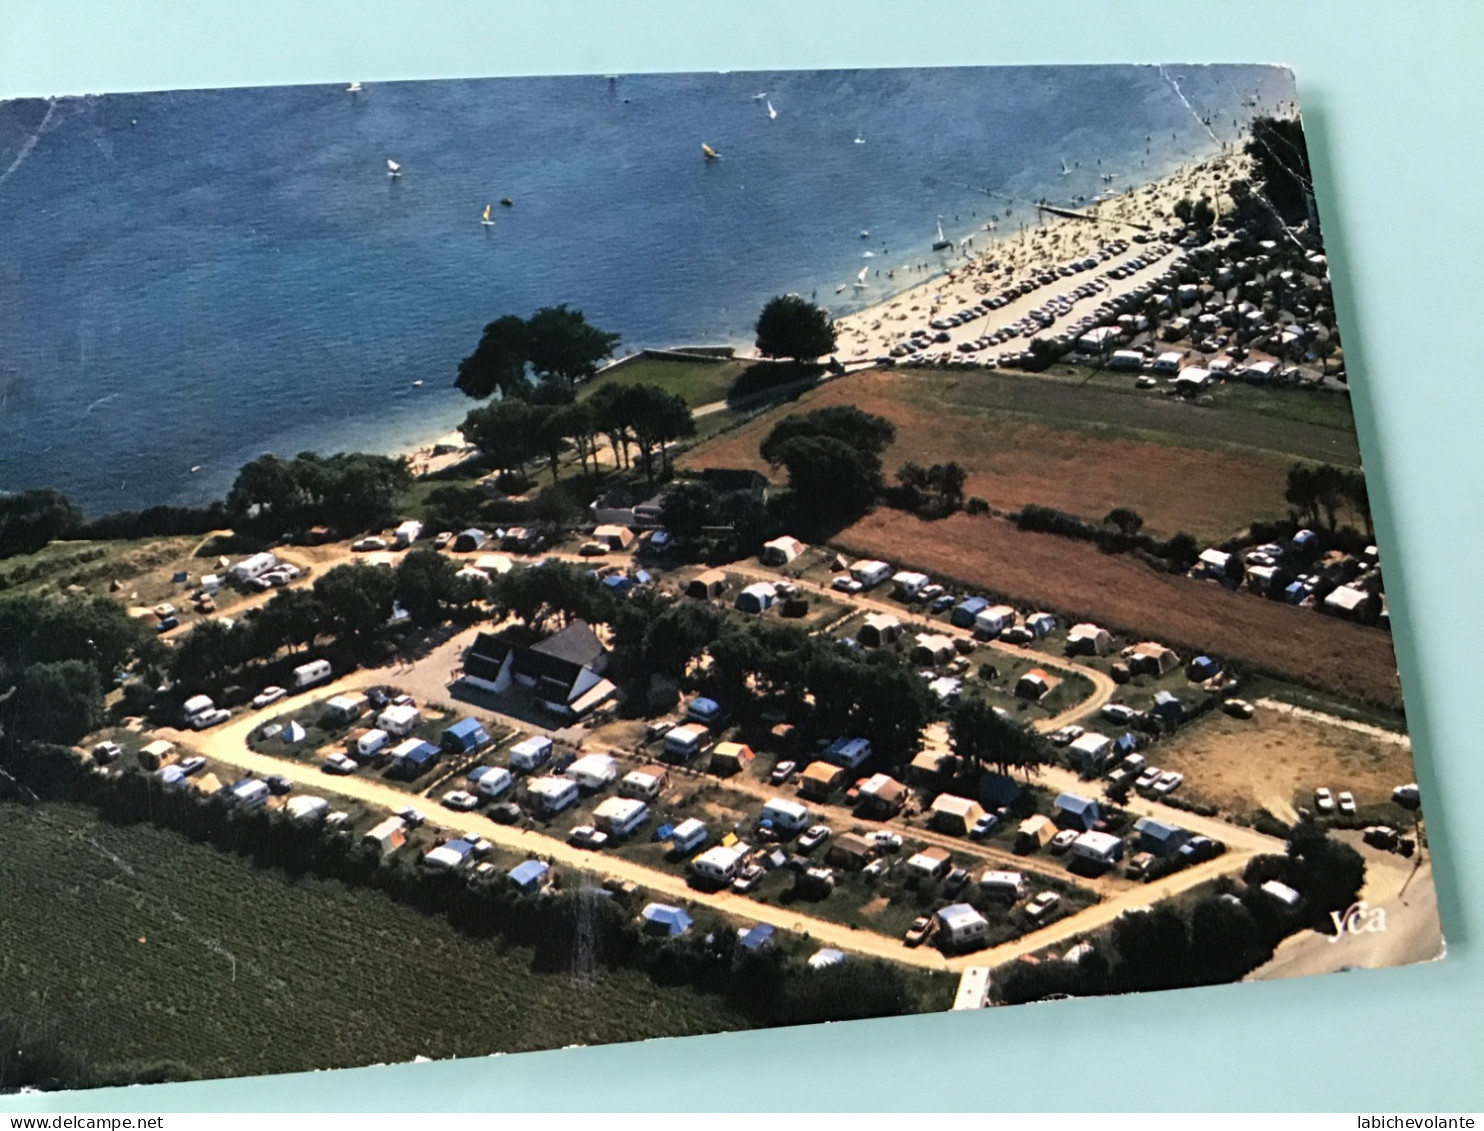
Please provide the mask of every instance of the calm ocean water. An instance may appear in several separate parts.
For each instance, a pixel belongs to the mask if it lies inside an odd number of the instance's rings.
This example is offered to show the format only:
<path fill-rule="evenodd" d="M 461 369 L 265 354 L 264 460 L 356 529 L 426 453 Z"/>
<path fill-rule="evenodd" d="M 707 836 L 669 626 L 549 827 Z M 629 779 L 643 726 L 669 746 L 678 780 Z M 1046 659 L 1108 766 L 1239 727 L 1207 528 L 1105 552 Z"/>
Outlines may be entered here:
<path fill-rule="evenodd" d="M 938 216 L 950 238 L 974 234 L 996 212 L 1002 233 L 1035 216 L 1027 201 L 1094 196 L 1109 172 L 1117 189 L 1150 181 L 1237 138 L 1233 123 L 1295 97 L 1288 71 L 1247 67 L 1084 67 L 608 76 L 375 84 L 354 96 L 339 85 L 15 101 L 0 106 L 0 490 L 57 485 L 93 513 L 165 502 L 198 503 L 223 494 L 239 465 L 265 451 L 393 450 L 455 427 L 472 404 L 451 388 L 456 367 L 491 318 L 565 301 L 622 338 L 621 349 L 688 343 L 747 343 L 760 305 L 785 290 L 814 295 L 837 313 L 883 298 L 887 267 L 902 288 L 922 279 L 903 265 L 932 264 Z M 835 292 L 865 265 L 882 273 L 863 294 Z M 494 229 L 479 225 L 484 204 L 494 204 Z M 722 152 L 720 162 L 702 161 L 702 141 Z M 386 158 L 402 163 L 403 177 L 387 177 Z"/>

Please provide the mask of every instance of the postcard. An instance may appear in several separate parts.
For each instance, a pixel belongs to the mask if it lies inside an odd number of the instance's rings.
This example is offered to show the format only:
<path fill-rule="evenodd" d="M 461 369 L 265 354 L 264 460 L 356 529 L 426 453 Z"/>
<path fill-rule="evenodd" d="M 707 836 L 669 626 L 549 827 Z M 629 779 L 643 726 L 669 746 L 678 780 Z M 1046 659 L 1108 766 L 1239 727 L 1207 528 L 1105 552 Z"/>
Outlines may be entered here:
<path fill-rule="evenodd" d="M 1345 362 L 1293 75 L 1278 66 L 1034 67 L 514 78 L 56 97 L 0 103 L 0 1049 L 0 1090 L 82 1088 L 457 1057 L 1287 977 L 1435 960 L 1445 949 Z"/>

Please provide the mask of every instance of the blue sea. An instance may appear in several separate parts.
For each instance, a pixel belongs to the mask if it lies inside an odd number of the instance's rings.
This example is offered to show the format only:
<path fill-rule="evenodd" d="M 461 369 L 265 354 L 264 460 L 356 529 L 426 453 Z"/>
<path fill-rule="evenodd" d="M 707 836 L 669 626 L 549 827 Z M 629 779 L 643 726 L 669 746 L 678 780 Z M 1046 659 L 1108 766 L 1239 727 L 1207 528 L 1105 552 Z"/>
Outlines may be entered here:
<path fill-rule="evenodd" d="M 0 491 L 56 485 L 93 514 L 161 503 L 198 504 L 223 495 L 240 465 L 266 451 L 396 450 L 454 428 L 473 404 L 452 388 L 456 369 L 492 318 L 566 302 L 623 339 L 619 351 L 680 344 L 750 344 L 753 321 L 768 297 L 793 290 L 841 313 L 883 299 L 886 267 L 902 288 L 945 266 L 930 250 L 939 221 L 950 238 L 974 234 L 994 215 L 1002 233 L 1035 221 L 1035 199 L 1069 203 L 1108 187 L 1139 186 L 1240 140 L 1237 126 L 1294 98 L 1291 73 L 1274 67 L 1191 66 L 962 69 L 600 76 L 369 84 L 357 95 L 338 85 L 95 96 L 0 103 Z M 883 271 L 866 292 L 835 292 L 865 264 Z M 703 161 L 703 141 L 722 155 Z M 488 203 L 496 226 L 479 224 Z"/>

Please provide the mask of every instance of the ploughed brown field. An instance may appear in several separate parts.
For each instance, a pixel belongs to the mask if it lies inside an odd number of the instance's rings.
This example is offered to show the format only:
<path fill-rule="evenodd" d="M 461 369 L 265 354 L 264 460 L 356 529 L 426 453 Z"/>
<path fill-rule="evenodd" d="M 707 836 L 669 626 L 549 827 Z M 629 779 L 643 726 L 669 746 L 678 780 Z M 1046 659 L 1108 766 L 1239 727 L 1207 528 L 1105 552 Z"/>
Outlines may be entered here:
<path fill-rule="evenodd" d="M 1145 518 L 1145 531 L 1163 537 L 1183 530 L 1209 542 L 1231 537 L 1256 519 L 1280 518 L 1289 512 L 1284 497 L 1287 472 L 1295 457 L 1248 446 L 1264 434 L 1298 426 L 1267 420 L 1255 422 L 1256 436 L 1239 429 L 1255 423 L 1235 413 L 1217 414 L 1199 407 L 1076 387 L 1040 379 L 869 370 L 830 382 L 690 451 L 680 462 L 687 467 L 747 467 L 781 479 L 757 454 L 760 442 L 783 415 L 844 403 L 893 421 L 898 437 L 882 458 L 888 482 L 907 460 L 925 465 L 956 460 L 968 473 L 966 495 L 984 497 L 994 508 L 1008 511 L 1033 502 L 1097 521 L 1116 507 L 1130 507 Z"/>
<path fill-rule="evenodd" d="M 1292 608 L 1248 593 L 1227 591 L 1216 585 L 1158 572 L 1132 556 L 1103 554 L 1094 544 L 1019 530 L 1009 521 L 960 513 L 932 523 L 883 506 L 839 534 L 834 541 L 844 550 L 975 586 L 1004 597 L 1035 604 L 1070 617 L 1091 620 L 1117 632 L 1165 642 L 1174 647 L 1205 652 L 1341 696 L 1400 711 L 1402 702 L 1391 637 L 1383 631 L 1353 624 L 1307 609 Z"/>

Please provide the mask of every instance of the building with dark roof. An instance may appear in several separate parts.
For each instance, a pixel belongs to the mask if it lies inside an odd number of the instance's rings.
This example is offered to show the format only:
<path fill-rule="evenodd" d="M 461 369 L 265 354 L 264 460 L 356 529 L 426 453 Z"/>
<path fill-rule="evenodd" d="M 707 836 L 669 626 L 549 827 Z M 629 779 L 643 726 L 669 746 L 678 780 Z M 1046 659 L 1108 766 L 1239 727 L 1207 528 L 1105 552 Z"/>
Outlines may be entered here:
<path fill-rule="evenodd" d="M 616 686 L 604 677 L 608 659 L 607 650 L 588 623 L 576 619 L 564 629 L 529 647 L 500 634 L 481 633 L 464 656 L 464 681 L 500 694 L 517 685 L 529 691 L 547 710 L 566 720 L 581 719 L 616 694 Z"/>

